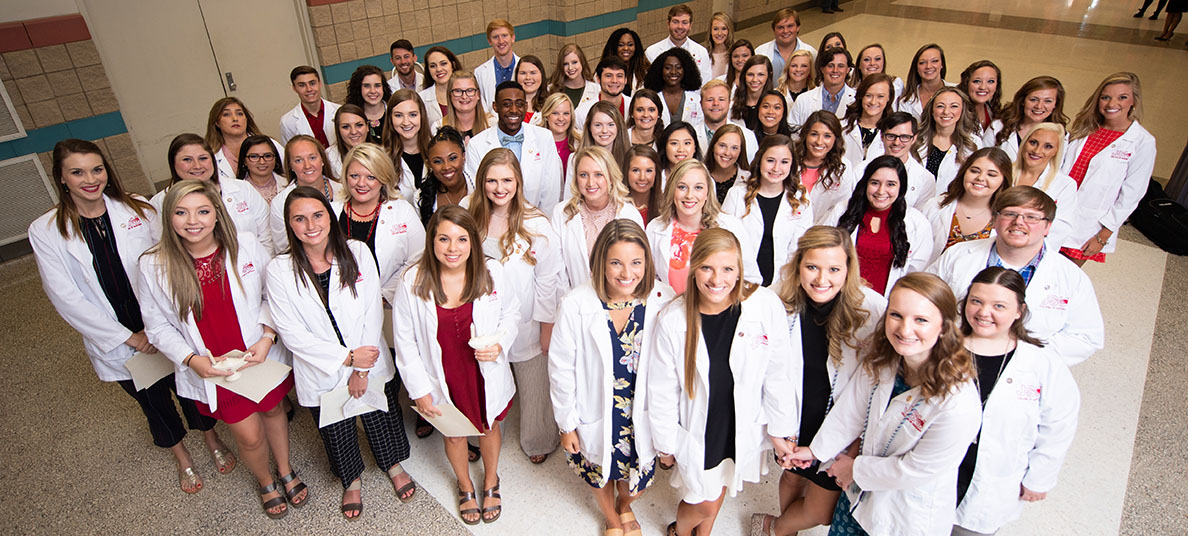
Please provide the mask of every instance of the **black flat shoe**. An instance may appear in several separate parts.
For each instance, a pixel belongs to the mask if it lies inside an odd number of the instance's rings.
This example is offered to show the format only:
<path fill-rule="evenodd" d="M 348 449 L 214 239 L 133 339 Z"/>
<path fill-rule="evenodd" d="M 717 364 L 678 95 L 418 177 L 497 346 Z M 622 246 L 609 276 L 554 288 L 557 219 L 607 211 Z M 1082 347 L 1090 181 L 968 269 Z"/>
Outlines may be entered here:
<path fill-rule="evenodd" d="M 1142 11 L 1137 11 L 1133 16 L 1133 18 L 1141 18 L 1144 16 L 1144 12 Z"/>

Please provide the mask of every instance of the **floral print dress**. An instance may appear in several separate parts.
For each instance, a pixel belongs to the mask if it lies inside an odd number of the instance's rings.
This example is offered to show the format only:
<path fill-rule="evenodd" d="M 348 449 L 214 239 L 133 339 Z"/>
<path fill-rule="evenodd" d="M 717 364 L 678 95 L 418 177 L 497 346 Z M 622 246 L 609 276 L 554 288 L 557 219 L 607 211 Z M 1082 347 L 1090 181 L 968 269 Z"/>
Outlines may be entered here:
<path fill-rule="evenodd" d="M 631 493 L 643 491 L 651 482 L 655 470 L 654 459 L 641 463 L 636 454 L 632 414 L 641 345 L 643 341 L 643 328 L 646 305 L 638 299 L 630 302 L 603 304 L 606 311 L 631 308 L 632 312 L 621 332 L 616 331 L 608 313 L 607 319 L 612 345 L 614 374 L 613 405 L 611 414 L 612 446 L 610 467 L 606 468 L 586 459 L 581 453 L 568 455 L 569 462 L 576 472 L 593 487 L 601 488 L 611 481 L 625 480 Z"/>

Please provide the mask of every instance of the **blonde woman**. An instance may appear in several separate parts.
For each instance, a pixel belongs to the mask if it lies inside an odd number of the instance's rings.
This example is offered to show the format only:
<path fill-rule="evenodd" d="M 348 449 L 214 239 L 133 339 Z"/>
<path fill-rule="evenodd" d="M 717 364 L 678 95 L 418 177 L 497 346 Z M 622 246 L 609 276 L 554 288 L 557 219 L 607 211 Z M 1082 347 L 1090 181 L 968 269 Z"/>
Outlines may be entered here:
<path fill-rule="evenodd" d="M 623 184 L 620 166 L 610 152 L 600 147 L 595 146 L 581 148 L 573 158 L 575 173 L 569 189 L 570 198 L 555 206 L 550 221 L 558 238 L 564 266 L 563 288 L 570 289 L 590 280 L 589 258 L 596 238 L 603 227 L 612 220 L 626 218 L 642 225 L 643 221 L 639 212 L 630 201 L 627 187 Z"/>
<path fill-rule="evenodd" d="M 655 280 L 655 269 L 643 231 L 634 221 L 618 219 L 605 226 L 597 238 L 590 261 L 592 278 L 569 293 L 562 303 L 549 353 L 549 377 L 556 423 L 560 428 L 562 445 L 569 456 L 570 465 L 593 490 L 594 499 L 605 519 L 607 536 L 641 535 L 641 529 L 630 506 L 651 483 L 655 472 L 655 458 L 645 406 L 648 369 L 652 362 L 657 313 L 673 298 L 671 288 Z"/>
<path fill-rule="evenodd" d="M 649 420 L 654 448 L 662 463 L 677 465 L 682 499 L 677 508 L 676 521 L 668 526 L 667 535 L 709 535 L 726 495 L 736 496 L 746 482 L 757 482 L 767 461 L 763 451 L 773 448 L 778 460 L 791 456 L 800 419 L 797 404 L 801 389 L 801 355 L 788 352 L 791 345 L 786 315 L 779 297 L 771 290 L 746 282 L 741 245 L 731 232 L 716 227 L 700 233 L 693 246 L 686 292 L 661 312 L 655 349 L 647 379 Z"/>
<path fill-rule="evenodd" d="M 741 243 L 748 280 L 758 282 L 762 280 L 756 262 L 757 246 L 753 244 L 741 221 L 735 216 L 722 212 L 714 191 L 713 181 L 704 165 L 698 160 L 690 158 L 675 165 L 664 190 L 657 217 L 648 224 L 646 230 L 652 252 L 658 266 L 657 275 L 662 282 L 669 284 L 678 295 L 684 293 L 685 285 L 690 268 L 690 257 L 693 243 L 698 235 L 706 229 L 720 227 L 733 233 Z"/>
<path fill-rule="evenodd" d="M 812 53 L 807 50 L 801 49 L 792 53 L 785 65 L 783 72 L 779 74 L 779 79 L 775 89 L 785 96 L 788 103 L 792 105 L 799 96 L 816 87 L 816 83 L 812 74 L 812 68 L 814 61 Z"/>
<path fill-rule="evenodd" d="M 562 264 L 557 236 L 544 213 L 527 203 L 523 193 L 523 178 L 518 160 L 510 149 L 496 148 L 486 154 L 477 168 L 475 192 L 471 195 L 468 206 L 477 223 L 485 252 L 503 265 L 507 288 L 519 297 L 519 312 L 522 324 L 519 334 L 507 354 L 518 385 L 520 416 L 520 447 L 533 464 L 542 464 L 558 445 L 558 435 L 548 394 L 548 352 L 560 295 Z"/>
<path fill-rule="evenodd" d="M 450 77 L 447 85 L 448 103 L 448 110 L 441 119 L 431 125 L 433 133 L 442 126 L 452 126 L 464 135 L 464 139 L 468 141 L 470 137 L 484 130 L 490 126 L 488 116 L 483 104 L 477 81 L 474 75 L 468 71 L 459 70 L 454 72 Z"/>
<path fill-rule="evenodd" d="M 777 291 L 787 311 L 793 352 L 798 348 L 803 355 L 803 385 L 800 426 L 797 440 L 799 444 L 811 443 L 822 423 L 859 367 L 859 355 L 886 308 L 886 298 L 864 285 L 860 276 L 858 256 L 851 238 L 844 230 L 829 226 L 814 226 L 804 233 L 790 262 L 782 268 L 781 282 Z M 805 469 L 793 468 L 782 473 L 779 486 L 780 512 L 778 516 L 757 513 L 752 516 L 752 535 L 787 534 L 829 523 L 841 490 L 829 475 L 819 472 L 818 466 Z"/>
<path fill-rule="evenodd" d="M 542 119 L 542 125 L 552 133 L 554 142 L 561 160 L 562 170 L 567 171 L 571 155 L 577 150 L 579 142 L 578 133 L 574 127 L 573 106 L 564 95 L 553 94 L 546 97 L 539 114 Z"/>
<path fill-rule="evenodd" d="M 459 513 L 464 524 L 491 523 L 499 519 L 502 509 L 498 468 L 502 438 L 500 422 L 505 418 L 516 390 L 507 357 L 519 332 L 519 308 L 516 293 L 507 286 L 502 266 L 497 260 L 485 258 L 476 222 L 467 210 L 455 204 L 440 208 L 429 221 L 425 246 L 428 252 L 403 274 L 397 297 L 393 327 L 396 338 L 396 366 L 419 413 L 431 416 L 442 415 L 436 405 L 453 404 L 483 435 L 478 438 L 484 469 L 481 511 L 469 470 L 466 437 L 444 437 L 446 455 L 458 481 Z M 494 343 L 475 350 L 468 343 L 476 336 L 497 339 Z"/>
<path fill-rule="evenodd" d="M 1020 144 L 1018 155 L 1014 162 L 1013 173 L 1015 186 L 1033 186 L 1047 193 L 1057 204 L 1057 214 L 1048 235 L 1047 241 L 1058 247 L 1072 231 L 1072 224 L 1078 203 L 1077 184 L 1066 174 L 1059 169 L 1065 153 L 1067 135 L 1064 127 L 1056 123 L 1045 122 L 1036 124 L 1025 133 Z"/>
<path fill-rule="evenodd" d="M 363 143 L 348 152 L 344 160 L 344 192 L 331 205 L 335 220 L 347 237 L 365 243 L 373 255 L 379 271 L 383 297 L 389 304 L 393 303 L 394 294 L 399 283 L 399 275 L 421 255 L 424 245 L 424 230 L 414 208 L 401 197 L 396 187 L 396 171 L 386 151 L 375 144 Z"/>
<path fill-rule="evenodd" d="M 278 382 L 257 402 L 205 380 L 234 373 L 214 367 L 231 352 L 242 352 L 246 368 L 268 360 L 291 364 L 291 356 L 277 341 L 263 288 L 271 253 L 249 233 L 238 233 L 213 182 L 186 179 L 173 185 L 164 197 L 161 214 L 167 214 L 160 242 L 145 252 L 139 260 L 138 293 L 148 341 L 174 363 L 178 395 L 194 400 L 200 413 L 226 422 L 240 448 L 240 456 L 255 478 L 263 509 L 268 518 L 277 519 L 287 514 L 286 500 L 295 507 L 304 506 L 309 492 L 290 465 L 288 422 L 281 402 L 294 383 L 291 372 Z M 270 454 L 276 461 L 281 483 L 275 481 L 269 462 Z"/>

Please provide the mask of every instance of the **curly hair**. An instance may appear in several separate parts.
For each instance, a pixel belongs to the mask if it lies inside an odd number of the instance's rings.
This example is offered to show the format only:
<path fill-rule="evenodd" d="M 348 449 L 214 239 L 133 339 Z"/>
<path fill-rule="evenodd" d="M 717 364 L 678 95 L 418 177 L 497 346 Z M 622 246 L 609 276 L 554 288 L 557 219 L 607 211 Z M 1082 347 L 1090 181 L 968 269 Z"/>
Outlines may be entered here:
<path fill-rule="evenodd" d="M 995 91 L 985 105 L 990 114 L 991 120 L 998 118 L 1001 114 L 1002 110 L 1002 105 L 1001 101 L 1003 92 L 1001 87 L 1003 86 L 1001 69 L 990 60 L 979 60 L 969 65 L 962 72 L 960 76 L 960 80 L 957 87 L 965 91 L 968 95 L 972 95 L 969 85 L 972 80 L 974 72 L 985 67 L 989 67 L 995 70 L 996 84 Z M 977 118 L 980 125 L 981 123 L 981 118 Z"/>
<path fill-rule="evenodd" d="M 794 154 L 795 160 L 798 165 L 798 175 L 803 174 L 807 166 L 805 161 L 808 153 L 807 142 L 807 133 L 818 123 L 826 126 L 834 136 L 834 142 L 832 147 L 825 156 L 820 168 L 819 179 L 822 187 L 829 189 L 836 188 L 842 182 L 842 176 L 846 169 L 846 164 L 843 157 L 844 151 L 844 143 L 842 137 L 842 127 L 840 121 L 835 114 L 826 110 L 819 110 L 809 115 L 801 128 L 800 135 L 796 141 Z"/>
<path fill-rule="evenodd" d="M 679 48 L 672 48 L 660 54 L 652 63 L 648 70 L 644 80 L 644 87 L 661 94 L 665 86 L 663 71 L 664 64 L 669 57 L 676 57 L 682 65 L 683 77 L 681 81 L 681 89 L 685 91 L 698 91 L 702 84 L 700 72 L 691 54 L 683 49 Z"/>
<path fill-rule="evenodd" d="M 364 78 L 370 75 L 374 75 L 379 76 L 383 92 L 383 96 L 381 100 L 381 104 L 386 104 L 392 95 L 392 91 L 386 82 L 385 76 L 384 72 L 377 67 L 369 64 L 360 66 L 353 72 L 347 86 L 347 94 L 344 104 L 353 104 L 361 108 L 366 109 L 366 104 L 362 96 L 362 85 Z"/>
<path fill-rule="evenodd" d="M 747 60 L 740 74 L 739 84 L 737 84 L 732 100 L 730 115 L 731 119 L 739 120 L 743 119 L 743 114 L 746 107 L 746 103 L 749 91 L 745 80 L 747 72 L 754 67 L 761 64 L 766 67 L 767 79 L 756 101 L 756 106 L 764 94 L 774 88 L 775 84 L 773 69 L 770 59 L 764 55 L 755 55 Z"/>
<path fill-rule="evenodd" d="M 427 224 L 435 210 L 436 200 L 439 193 L 445 190 L 444 186 L 434 175 L 430 167 L 426 166 L 427 170 L 419 187 L 420 193 L 416 208 L 422 224 Z M 463 135 L 453 127 L 447 125 L 440 128 L 429 140 L 425 154 L 426 163 L 428 159 L 428 151 L 440 143 L 452 143 L 458 146 L 463 157 L 465 153 L 465 145 Z"/>

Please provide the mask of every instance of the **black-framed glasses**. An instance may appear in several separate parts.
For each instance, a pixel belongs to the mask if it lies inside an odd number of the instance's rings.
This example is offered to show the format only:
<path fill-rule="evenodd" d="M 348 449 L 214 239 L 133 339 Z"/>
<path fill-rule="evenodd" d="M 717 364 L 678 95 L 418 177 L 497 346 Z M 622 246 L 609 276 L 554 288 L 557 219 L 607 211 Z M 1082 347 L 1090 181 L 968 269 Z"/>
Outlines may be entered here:
<path fill-rule="evenodd" d="M 246 157 L 248 161 L 254 163 L 262 161 L 269 162 L 267 161 L 272 161 L 276 158 L 275 154 L 268 153 L 266 154 L 248 154 Z"/>
<path fill-rule="evenodd" d="M 469 97 L 473 97 L 477 95 L 479 91 L 477 88 L 455 88 L 450 91 L 450 95 L 457 97 L 465 96 Z"/>
<path fill-rule="evenodd" d="M 908 135 L 906 134 L 899 135 L 888 133 L 883 133 L 882 137 L 885 142 L 892 142 L 897 140 L 902 143 L 906 143 L 911 142 L 915 138 L 915 134 Z"/>
<path fill-rule="evenodd" d="M 1044 216 L 1039 216 L 1032 214 L 1028 214 L 1011 211 L 1003 211 L 996 214 L 1001 217 L 1013 222 L 1020 218 L 1028 224 L 1034 224 L 1049 220 Z"/>

